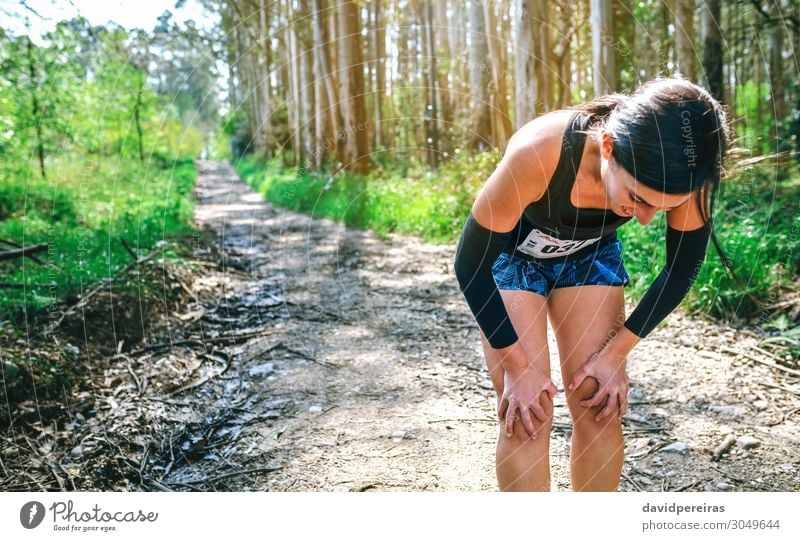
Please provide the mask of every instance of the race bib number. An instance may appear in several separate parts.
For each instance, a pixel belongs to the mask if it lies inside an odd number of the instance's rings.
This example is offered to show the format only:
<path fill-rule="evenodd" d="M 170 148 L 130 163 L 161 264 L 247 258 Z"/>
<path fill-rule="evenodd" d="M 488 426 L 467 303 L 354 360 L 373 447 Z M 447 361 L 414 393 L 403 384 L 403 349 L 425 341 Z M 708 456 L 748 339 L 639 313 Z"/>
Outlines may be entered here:
<path fill-rule="evenodd" d="M 600 238 L 580 240 L 564 240 L 555 238 L 546 234 L 539 230 L 534 228 L 527 237 L 516 249 L 528 255 L 538 258 L 553 258 L 572 254 L 587 246 L 597 242 Z"/>

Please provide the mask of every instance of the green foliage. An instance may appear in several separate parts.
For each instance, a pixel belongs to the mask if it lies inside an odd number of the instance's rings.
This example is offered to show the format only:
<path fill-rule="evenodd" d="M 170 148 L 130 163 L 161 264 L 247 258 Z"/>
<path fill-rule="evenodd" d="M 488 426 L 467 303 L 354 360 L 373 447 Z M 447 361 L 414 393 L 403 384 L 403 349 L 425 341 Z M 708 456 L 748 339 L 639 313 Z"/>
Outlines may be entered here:
<path fill-rule="evenodd" d="M 450 242 L 459 231 L 469 213 L 469 209 L 477 191 L 493 168 L 497 154 L 488 152 L 444 163 L 436 176 L 426 173 L 424 167 L 415 167 L 405 164 L 397 170 L 378 168 L 365 179 L 345 173 L 330 175 L 284 167 L 281 156 L 264 162 L 248 156 L 236 164 L 237 170 L 243 179 L 263 194 L 270 201 L 293 210 L 342 221 L 356 227 L 368 227 L 380 234 L 393 232 L 417 235 L 431 242 Z"/>
<path fill-rule="evenodd" d="M 797 242 L 800 231 L 800 217 L 796 212 L 796 189 L 791 182 L 775 186 L 774 174 L 763 168 L 753 168 L 741 173 L 737 179 L 725 182 L 715 213 L 715 232 L 734 272 L 739 277 L 749 293 L 768 304 L 775 303 L 782 293 L 795 290 L 800 270 L 797 261 Z M 706 261 L 682 306 L 719 318 L 761 318 L 763 324 L 770 315 L 744 294 L 736 281 L 725 268 L 713 245 L 709 243 Z M 660 270 L 665 257 L 664 239 L 665 223 L 664 214 L 644 228 L 632 222 L 620 229 L 619 235 L 625 246 L 625 263 L 632 277 L 631 290 L 635 298 L 640 297 Z"/>
<path fill-rule="evenodd" d="M 341 173 L 333 176 L 285 167 L 280 157 L 264 162 L 248 156 L 237 164 L 239 174 L 273 203 L 298 211 L 342 221 L 349 225 L 370 228 L 379 234 L 394 232 L 416 235 L 433 242 L 452 242 L 458 238 L 477 192 L 494 169 L 498 160 L 496 153 L 485 153 L 443 163 L 435 177 L 413 163 L 378 161 L 380 165 L 365 179 L 366 189 L 355 189 L 353 177 Z M 766 300 L 775 299 L 777 294 L 791 289 L 799 277 L 796 250 L 800 219 L 793 210 L 797 181 L 772 188 L 774 181 L 767 170 L 755 168 L 727 183 L 716 208 L 715 231 L 736 272 L 754 296 Z M 683 304 L 684 308 L 716 317 L 762 317 L 759 307 L 744 295 L 710 244 L 704 266 Z M 666 215 L 661 213 L 645 228 L 633 220 L 619 230 L 631 283 L 627 290 L 634 300 L 639 300 L 662 268 L 665 260 Z M 352 213 L 358 198 L 365 200 L 363 217 Z"/>
<path fill-rule="evenodd" d="M 12 317 L 20 308 L 35 309 L 43 308 L 68 295 L 85 291 L 90 283 L 102 277 L 111 275 L 132 260 L 120 241 L 121 236 L 140 256 L 152 249 L 157 242 L 171 235 L 187 232 L 194 207 L 190 193 L 195 181 L 196 172 L 191 160 L 172 161 L 162 166 L 157 162 L 141 164 L 135 160 L 120 161 L 114 158 L 97 157 L 87 163 L 80 159 L 64 158 L 54 163 L 57 174 L 48 184 L 40 183 L 26 184 L 26 175 L 4 180 L 0 187 L 0 199 L 3 203 L 0 219 L 0 238 L 28 245 L 47 241 L 49 248 L 40 258 L 58 268 L 53 269 L 25 260 L 16 260 L 0 263 L 5 282 L 25 285 L 25 289 L 7 289 L 0 301 L 0 319 Z"/>
<path fill-rule="evenodd" d="M 739 120 L 736 124 L 736 134 L 740 139 L 737 144 L 748 149 L 753 155 L 766 154 L 775 150 L 773 141 L 775 137 L 775 130 L 774 113 L 772 109 L 772 103 L 767 99 L 770 95 L 770 86 L 766 83 L 761 83 L 760 87 L 753 81 L 748 81 L 744 84 L 736 86 L 736 116 Z"/>

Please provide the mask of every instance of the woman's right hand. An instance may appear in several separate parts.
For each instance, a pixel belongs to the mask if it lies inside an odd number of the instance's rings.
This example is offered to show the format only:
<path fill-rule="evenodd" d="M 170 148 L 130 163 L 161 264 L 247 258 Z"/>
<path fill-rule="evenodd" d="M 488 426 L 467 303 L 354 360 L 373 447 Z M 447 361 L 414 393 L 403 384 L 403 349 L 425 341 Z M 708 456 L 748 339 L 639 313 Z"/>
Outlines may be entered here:
<path fill-rule="evenodd" d="M 536 439 L 536 431 L 530 411 L 543 423 L 550 417 L 545 411 L 541 402 L 541 395 L 543 391 L 549 394 L 551 403 L 557 391 L 549 376 L 543 373 L 533 365 L 526 363 L 521 366 L 504 368 L 504 391 L 498 406 L 498 418 L 500 422 L 504 422 L 504 429 L 507 436 L 512 436 L 514 421 L 518 410 L 523 425 L 531 439 Z"/>

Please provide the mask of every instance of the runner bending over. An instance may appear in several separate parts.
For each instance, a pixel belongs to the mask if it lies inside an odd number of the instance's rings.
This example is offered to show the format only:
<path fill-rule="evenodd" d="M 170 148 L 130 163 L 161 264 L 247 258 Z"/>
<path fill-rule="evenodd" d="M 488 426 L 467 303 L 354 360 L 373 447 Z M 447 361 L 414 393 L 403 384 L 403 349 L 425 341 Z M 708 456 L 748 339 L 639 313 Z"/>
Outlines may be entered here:
<path fill-rule="evenodd" d="M 514 134 L 500 163 L 477 196 L 457 247 L 455 270 L 461 289 L 479 325 L 489 374 L 498 397 L 497 412 L 502 426 L 496 452 L 496 472 L 500 490 L 550 490 L 549 437 L 556 389 L 551 380 L 546 325 L 548 315 L 556 336 L 567 401 L 573 424 L 570 463 L 574 491 L 614 491 L 619 486 L 624 450 L 621 420 L 627 409 L 626 358 L 632 348 L 682 301 L 703 263 L 711 230 L 714 193 L 718 185 L 728 142 L 726 115 L 719 103 L 705 90 L 685 80 L 673 78 L 646 82 L 630 96 L 617 94 L 537 117 Z M 666 211 L 666 264 L 630 317 L 625 320 L 623 287 L 629 282 L 615 230 L 633 218 L 644 226 L 661 210 Z"/>

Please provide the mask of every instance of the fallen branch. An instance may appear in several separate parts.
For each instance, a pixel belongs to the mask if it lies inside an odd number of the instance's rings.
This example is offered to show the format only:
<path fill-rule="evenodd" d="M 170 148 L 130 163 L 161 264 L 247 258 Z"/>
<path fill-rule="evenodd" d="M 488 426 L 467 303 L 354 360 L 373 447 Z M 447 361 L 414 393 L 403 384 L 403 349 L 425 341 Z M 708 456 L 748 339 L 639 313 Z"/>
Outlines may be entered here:
<path fill-rule="evenodd" d="M 47 243 L 38 244 L 29 246 L 14 250 L 8 250 L 0 251 L 0 261 L 8 260 L 17 258 L 40 252 L 46 251 L 49 248 Z"/>
<path fill-rule="evenodd" d="M 38 257 L 32 254 L 25 254 L 28 258 L 39 264 L 55 270 L 61 270 L 57 266 L 49 262 L 43 261 Z M 5 239 L 0 239 L 0 242 L 18 248 L 24 248 L 21 244 Z"/>
<path fill-rule="evenodd" d="M 255 473 L 268 473 L 281 470 L 281 467 L 261 467 L 224 474 L 213 477 L 195 480 L 183 481 L 182 484 L 191 485 L 205 483 L 211 483 L 241 475 L 245 475 Z"/>
<path fill-rule="evenodd" d="M 47 336 L 53 332 L 63 321 L 67 316 L 84 307 L 90 298 L 104 288 L 117 277 L 123 274 L 135 266 L 139 265 L 153 258 L 161 252 L 162 248 L 158 247 L 146 255 L 128 264 L 119 271 L 112 277 L 101 280 L 100 284 L 83 296 L 79 302 L 73 305 L 63 312 L 59 319 L 48 326 L 43 333 L 43 336 Z"/>
<path fill-rule="evenodd" d="M 167 342 L 150 345 L 135 351 L 128 354 L 133 357 L 149 352 L 161 349 L 184 346 L 204 346 L 207 344 L 213 344 L 222 342 L 244 340 L 264 336 L 278 332 L 276 329 L 268 329 L 263 331 L 235 335 L 224 335 L 210 338 L 206 338 L 202 340 L 193 339 L 181 340 L 171 342 Z"/>
<path fill-rule="evenodd" d="M 670 491 L 673 492 L 681 492 L 688 489 L 693 487 L 701 483 L 701 480 L 695 480 L 695 481 L 685 484 Z"/>
<path fill-rule="evenodd" d="M 724 454 L 728 452 L 733 445 L 735 443 L 736 439 L 733 435 L 729 434 L 724 440 L 712 453 L 712 461 L 719 461 Z"/>
<path fill-rule="evenodd" d="M 789 393 L 794 395 L 800 397 L 800 391 L 789 388 L 781 385 L 764 382 L 756 381 L 756 383 L 763 386 L 782 390 Z"/>
<path fill-rule="evenodd" d="M 621 474 L 621 475 L 623 479 L 630 483 L 634 488 L 637 492 L 643 492 L 643 490 L 641 486 L 632 478 L 624 473 Z"/>
<path fill-rule="evenodd" d="M 760 359 L 744 353 L 738 352 L 724 347 L 719 350 L 731 354 L 744 357 L 752 361 L 798 377 L 800 377 L 800 371 L 794 370 L 764 359 Z"/>
<path fill-rule="evenodd" d="M 138 258 L 138 257 L 134 250 L 131 248 L 122 236 L 120 236 L 119 239 L 123 247 L 131 256 L 134 260 L 135 262 Z"/>

